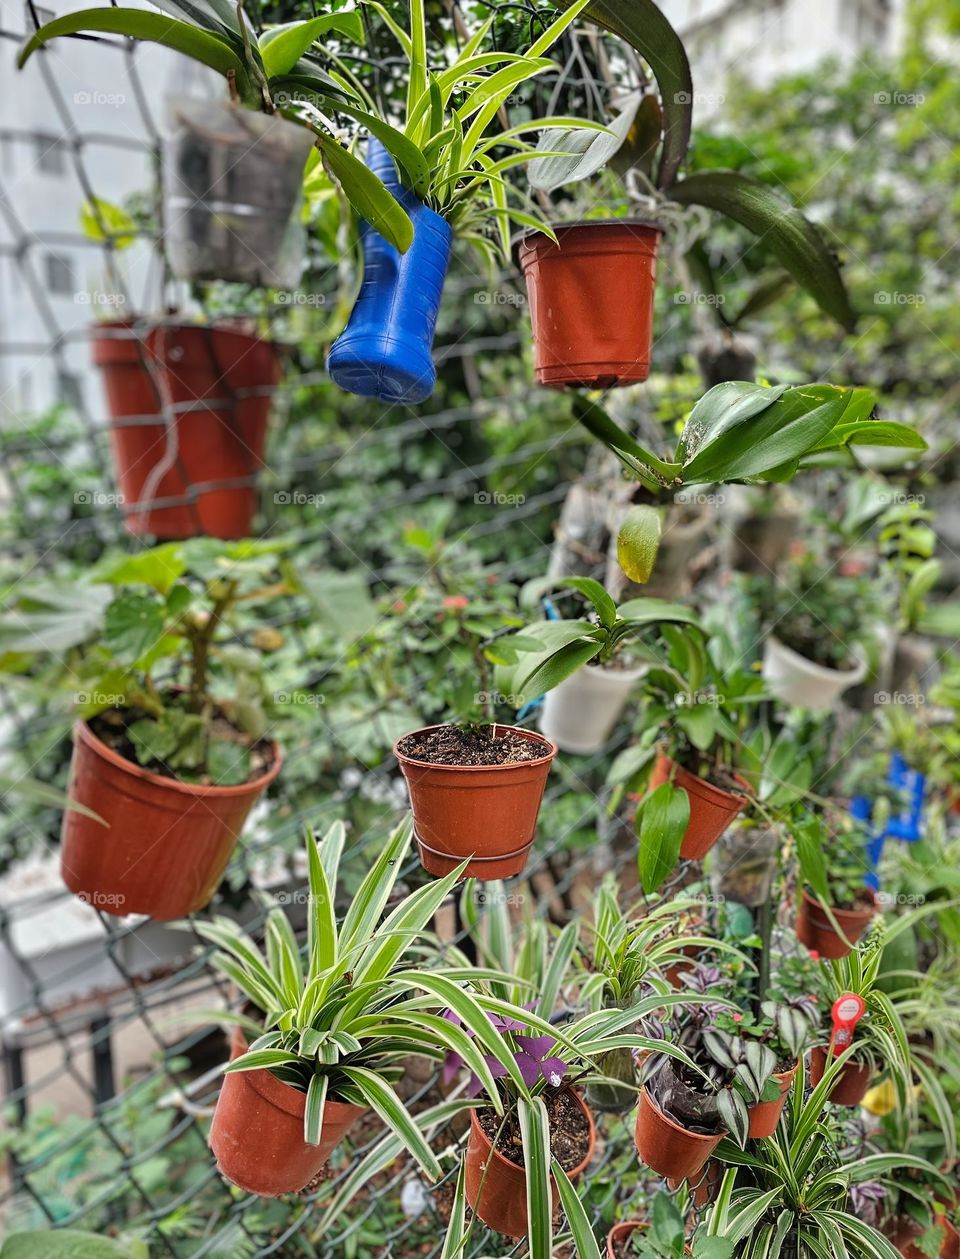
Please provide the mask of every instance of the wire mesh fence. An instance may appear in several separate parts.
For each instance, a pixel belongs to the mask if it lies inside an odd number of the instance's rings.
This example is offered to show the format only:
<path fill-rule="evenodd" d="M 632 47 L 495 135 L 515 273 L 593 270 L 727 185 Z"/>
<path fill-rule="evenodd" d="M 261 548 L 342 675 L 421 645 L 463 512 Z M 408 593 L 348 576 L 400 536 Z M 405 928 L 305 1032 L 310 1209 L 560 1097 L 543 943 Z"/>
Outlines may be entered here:
<path fill-rule="evenodd" d="M 349 876 L 359 879 L 406 797 L 389 748 L 425 711 L 439 668 L 423 644 L 446 646 L 435 625 L 414 619 L 403 647 L 375 641 L 384 601 L 424 584 L 442 601 L 468 569 L 473 585 L 499 597 L 516 582 L 546 571 L 557 517 L 573 480 L 589 465 L 588 445 L 563 400 L 530 387 L 522 286 L 509 272 L 491 280 L 459 249 L 437 337 L 440 387 L 426 408 L 389 407 L 339 394 L 326 378 L 317 323 L 340 302 L 338 267 L 314 256 L 303 288 L 265 301 L 249 291 L 220 288 L 204 296 L 224 339 L 193 318 L 205 305 L 165 276 L 155 200 L 137 234 L 149 247 L 140 273 L 145 291 L 168 298 L 163 318 L 142 313 L 125 273 L 124 251 L 90 166 L 129 160 L 155 172 L 158 163 L 157 70 L 141 74 L 142 54 L 119 40 L 96 39 L 98 64 L 116 63 L 101 84 L 128 87 L 139 135 L 86 130 L 66 52 L 40 58 L 36 79 L 50 120 L 43 134 L 26 127 L 5 130 L 7 143 L 55 141 L 63 150 L 94 226 L 50 233 L 33 223 L 15 179 L 3 192 L 4 254 L 25 300 L 23 326 L 4 329 L 0 354 L 54 383 L 52 404 L 42 416 L 10 400 L 2 434 L 4 581 L 66 580 L 116 546 L 136 552 L 146 537 L 222 531 L 266 538 L 295 531 L 303 582 L 289 610 L 257 627 L 275 631 L 281 663 L 275 695 L 309 699 L 286 725 L 284 771 L 252 817 L 214 902 L 201 916 L 226 912 L 257 933 L 270 906 L 283 905 L 302 930 L 300 837 L 305 822 L 321 830 L 335 816 L 349 820 Z M 0 1210 L 7 1231 L 46 1225 L 141 1233 L 155 1256 L 439 1255 L 462 1128 L 438 1134 L 449 1175 L 432 1188 L 403 1159 L 382 1172 L 331 1225 L 328 1215 L 357 1161 L 380 1134 L 361 1125 L 321 1182 L 299 1196 L 271 1203 L 231 1188 L 217 1173 L 205 1139 L 227 1043 L 210 1019 L 184 1016 L 231 999 L 191 921 L 172 923 L 114 916 L 67 894 L 58 877 L 59 809 L 4 794 L 0 848 L 0 967 L 8 1165 Z M 604 866 L 618 869 L 628 885 L 634 856 L 620 843 L 595 843 L 607 755 L 559 766 L 547 794 L 531 867 L 507 892 L 518 913 L 563 920 L 581 906 Z M 37 694 L 25 681 L 3 687 L 4 729 L 11 772 L 63 787 L 70 754 L 70 704 Z M 98 258 L 108 302 L 78 304 L 108 319 L 80 324 L 51 296 L 48 255 L 70 246 Z M 625 1119 L 604 1119 L 589 1208 L 598 1224 L 639 1175 Z M 596 42 L 567 41 L 564 91 L 591 112 L 608 89 L 596 76 Z M 495 28 L 506 46 L 545 19 L 533 6 L 500 5 Z M 194 443 L 202 422 L 225 442 L 229 476 L 211 475 L 211 448 Z M 404 1085 L 414 1107 L 438 1100 L 436 1078 L 412 1070 Z M 514 1245 L 477 1229 L 470 1254 L 508 1253 Z M 464 938 L 453 904 L 437 920 L 445 938 Z M 96 382 L 76 386 L 88 355 L 102 372 L 107 399 Z M 386 57 L 366 67 L 394 86 L 399 66 Z M 268 384 L 251 383 L 249 354 L 264 355 Z M 286 348 L 283 362 L 258 334 L 267 326 Z M 25 32 L 3 29 L 6 58 Z M 27 30 L 45 17 L 29 0 Z"/>

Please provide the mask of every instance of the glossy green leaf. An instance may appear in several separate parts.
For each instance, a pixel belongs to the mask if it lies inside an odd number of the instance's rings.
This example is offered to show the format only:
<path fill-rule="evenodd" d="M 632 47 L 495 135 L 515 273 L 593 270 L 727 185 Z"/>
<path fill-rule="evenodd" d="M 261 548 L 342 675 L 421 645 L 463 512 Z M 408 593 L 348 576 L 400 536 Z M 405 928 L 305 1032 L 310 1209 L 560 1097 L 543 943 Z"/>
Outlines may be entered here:
<path fill-rule="evenodd" d="M 329 1075 L 325 1071 L 314 1073 L 310 1078 L 304 1115 L 304 1140 L 307 1144 L 318 1146 L 321 1142 L 325 1104 L 329 1085 Z"/>
<path fill-rule="evenodd" d="M 375 174 L 359 159 L 330 136 L 318 133 L 317 141 L 330 174 L 340 183 L 347 198 L 361 217 L 382 236 L 402 253 L 411 246 L 413 238 L 413 227 L 409 216 Z"/>
<path fill-rule="evenodd" d="M 632 126 L 642 99 L 641 92 L 633 92 L 626 105 L 603 133 L 583 126 L 543 131 L 537 145 L 538 152 L 550 151 L 555 155 L 534 157 L 528 168 L 528 180 L 532 188 L 546 192 L 587 179 L 608 163 L 624 143 Z"/>
<path fill-rule="evenodd" d="M 748 228 L 767 246 L 794 280 L 814 298 L 822 309 L 848 331 L 855 329 L 856 319 L 837 262 L 816 227 L 795 207 L 786 202 L 763 181 L 736 171 L 712 170 L 692 174 L 671 188 L 671 198 L 683 205 L 696 204 L 716 211 Z"/>
<path fill-rule="evenodd" d="M 524 1155 L 527 1208 L 529 1257 L 533 1259 L 553 1259 L 553 1245 L 550 1135 L 548 1115 L 543 1100 L 539 1097 L 528 1100 L 519 1099 L 518 1111 Z"/>
<path fill-rule="evenodd" d="M 649 580 L 654 570 L 660 543 L 662 524 L 661 513 L 654 507 L 643 504 L 633 505 L 621 524 L 617 539 L 617 557 L 619 565 L 628 578 L 635 583 L 644 584 Z"/>
<path fill-rule="evenodd" d="M 686 791 L 664 782 L 654 790 L 638 809 L 638 871 L 644 892 L 648 895 L 656 891 L 676 865 L 682 842 L 690 820 L 690 803 Z"/>
<path fill-rule="evenodd" d="M 356 44 L 363 44 L 364 32 L 359 12 L 354 11 L 326 14 L 303 21 L 290 22 L 269 29 L 260 36 L 259 46 L 265 72 L 269 78 L 290 73 L 304 54 L 324 35 L 332 32 L 345 36 Z"/>

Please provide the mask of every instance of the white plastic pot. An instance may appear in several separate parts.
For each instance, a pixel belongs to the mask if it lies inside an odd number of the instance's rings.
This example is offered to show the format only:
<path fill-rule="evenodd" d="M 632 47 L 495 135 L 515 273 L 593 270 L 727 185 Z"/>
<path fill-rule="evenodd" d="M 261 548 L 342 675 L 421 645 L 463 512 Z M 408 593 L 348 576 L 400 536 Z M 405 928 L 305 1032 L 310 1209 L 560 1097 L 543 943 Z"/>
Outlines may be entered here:
<path fill-rule="evenodd" d="M 816 711 L 824 711 L 834 708 L 842 695 L 847 689 L 863 680 L 867 672 L 866 660 L 860 660 L 853 669 L 839 670 L 822 666 L 808 660 L 771 636 L 765 643 L 762 676 L 772 694 L 783 702 Z"/>
<path fill-rule="evenodd" d="M 625 706 L 633 685 L 646 671 L 646 666 L 634 669 L 611 669 L 586 665 L 546 694 L 540 718 L 540 731 L 563 751 L 581 754 L 592 754 L 600 751 L 605 745 Z"/>

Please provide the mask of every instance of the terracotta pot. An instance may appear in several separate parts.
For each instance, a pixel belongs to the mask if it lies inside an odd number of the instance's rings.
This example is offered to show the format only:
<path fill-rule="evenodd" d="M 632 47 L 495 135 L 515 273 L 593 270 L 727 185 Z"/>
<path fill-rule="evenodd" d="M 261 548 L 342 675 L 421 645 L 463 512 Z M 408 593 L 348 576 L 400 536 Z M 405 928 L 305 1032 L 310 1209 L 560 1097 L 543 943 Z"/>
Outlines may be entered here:
<path fill-rule="evenodd" d="M 873 1066 L 869 1063 L 859 1063 L 851 1059 L 846 1062 L 829 1093 L 829 1100 L 838 1105 L 850 1107 L 859 1106 L 869 1088 L 873 1074 Z M 811 1050 L 810 1071 L 810 1083 L 813 1088 L 821 1081 L 825 1072 L 827 1059 L 827 1051 L 825 1046 L 816 1046 Z"/>
<path fill-rule="evenodd" d="M 331 1153 L 364 1111 L 362 1107 L 329 1099 L 325 1104 L 320 1145 L 311 1146 L 302 1139 L 306 1094 L 286 1084 L 266 1070 L 225 1074 L 210 1129 L 209 1144 L 221 1173 L 240 1188 L 267 1198 L 300 1191 L 310 1183 L 327 1162 Z M 247 1043 L 241 1029 L 235 1028 L 231 1041 L 231 1061 L 247 1050 Z"/>
<path fill-rule="evenodd" d="M 902 1218 L 893 1222 L 887 1234 L 890 1241 L 905 1259 L 930 1259 L 916 1242 L 924 1230 L 916 1221 Z M 939 1259 L 956 1259 L 960 1253 L 960 1234 L 945 1215 L 937 1215 L 934 1222 L 945 1229 L 945 1235 L 939 1250 Z"/>
<path fill-rule="evenodd" d="M 617 1259 L 616 1244 L 625 1241 L 639 1228 L 646 1227 L 646 1221 L 624 1221 L 614 1225 L 608 1232 L 606 1248 L 607 1259 Z"/>
<path fill-rule="evenodd" d="M 819 902 L 804 889 L 801 895 L 795 925 L 796 936 L 807 948 L 818 953 L 821 958 L 838 959 L 847 956 L 866 929 L 871 919 L 877 911 L 876 895 L 872 890 L 865 888 L 873 900 L 868 909 L 856 910 L 832 909 L 832 913 L 843 933 L 839 935 Z"/>
<path fill-rule="evenodd" d="M 749 1108 L 749 1121 L 748 1136 L 752 1139 L 770 1138 L 775 1132 L 785 1105 L 788 1092 L 792 1086 L 799 1064 L 797 1062 L 790 1070 L 773 1075 L 780 1088 L 780 1095 L 778 1099 L 766 1102 L 761 1102 Z"/>
<path fill-rule="evenodd" d="M 675 989 L 683 987 L 681 980 L 683 975 L 693 970 L 695 966 L 695 961 L 688 962 L 677 962 L 667 967 L 664 971 L 664 977 L 670 986 Z M 682 946 L 681 953 L 694 959 L 698 957 L 700 951 L 698 946 Z"/>
<path fill-rule="evenodd" d="M 501 879 L 520 873 L 525 866 L 534 837 L 538 813 L 550 767 L 557 752 L 556 746 L 539 734 L 514 727 L 494 727 L 544 747 L 544 754 L 535 759 L 501 766 L 454 766 L 433 764 L 403 755 L 397 743 L 393 750 L 408 785 L 416 841 L 423 867 L 431 874 L 441 876 L 451 872 L 464 858 L 472 857 L 464 876 L 486 880 Z M 442 727 L 434 725 L 415 732 L 422 735 Z"/>
<path fill-rule="evenodd" d="M 642 1162 L 662 1176 L 678 1180 L 696 1178 L 724 1136 L 724 1132 L 709 1135 L 689 1131 L 664 1114 L 650 1096 L 646 1087 L 641 1090 L 635 1130 L 635 1144 Z"/>
<path fill-rule="evenodd" d="M 526 1179 L 525 1169 L 509 1160 L 494 1148 L 478 1122 L 476 1112 L 472 1110 L 470 1134 L 466 1154 L 466 1199 L 476 1215 L 489 1227 L 507 1236 L 523 1237 L 527 1230 Z M 576 1180 L 592 1158 L 596 1140 L 594 1122 L 589 1109 L 578 1095 L 571 1091 L 571 1095 L 587 1119 L 589 1127 L 588 1149 L 582 1161 L 567 1173 L 569 1179 Z M 551 1178 L 553 1206 L 557 1210 L 558 1196 L 555 1181 Z"/>
<path fill-rule="evenodd" d="M 539 232 L 524 234 L 519 243 L 519 261 L 526 280 L 534 342 L 535 371 L 538 383 L 552 387 L 606 388 L 644 381 L 650 373 L 657 247 L 662 233 L 659 228 L 633 219 L 554 225 L 558 244 Z"/>
<path fill-rule="evenodd" d="M 123 321 L 97 326 L 92 337 L 93 361 L 102 373 L 111 425 L 111 438 L 126 529 L 133 534 L 172 539 L 203 535 L 227 539 L 249 536 L 257 502 L 253 479 L 263 464 L 271 396 L 280 377 L 280 360 L 275 345 L 237 328 L 166 325 L 146 327 Z M 172 426 L 167 432 L 164 407 Z M 147 505 L 167 499 L 167 505 Z"/>
<path fill-rule="evenodd" d="M 273 760 L 269 770 L 254 780 L 235 786 L 200 786 L 157 775 L 125 759 L 102 742 L 84 721 L 76 723 L 68 794 L 103 818 L 110 829 L 72 809 L 64 812 L 61 835 L 61 872 L 66 887 L 99 910 L 118 916 L 141 912 L 159 920 L 178 919 L 206 905 L 217 889 L 250 809 L 279 772 L 283 758 L 277 744 L 272 745 Z"/>
<path fill-rule="evenodd" d="M 680 858 L 690 860 L 700 860 L 707 854 L 733 819 L 748 803 L 747 797 L 718 787 L 686 770 L 664 754 L 659 754 L 656 758 L 650 780 L 650 791 L 670 780 L 675 786 L 686 790 L 690 803 L 690 820 L 680 850 Z"/>

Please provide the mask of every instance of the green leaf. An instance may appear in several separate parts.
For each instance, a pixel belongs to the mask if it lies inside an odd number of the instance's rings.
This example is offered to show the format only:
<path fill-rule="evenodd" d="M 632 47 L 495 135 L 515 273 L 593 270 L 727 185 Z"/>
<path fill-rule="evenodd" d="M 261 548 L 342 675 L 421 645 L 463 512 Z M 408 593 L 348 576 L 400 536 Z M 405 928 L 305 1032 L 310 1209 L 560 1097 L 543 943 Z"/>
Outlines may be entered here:
<path fill-rule="evenodd" d="M 590 1220 L 581 1197 L 557 1159 L 553 1157 L 552 1162 L 553 1179 L 556 1185 L 560 1202 L 573 1238 L 575 1253 L 578 1259 L 600 1259 L 600 1253 Z"/>
<path fill-rule="evenodd" d="M 358 1089 L 368 1104 L 401 1139 L 406 1150 L 417 1162 L 431 1181 L 440 1180 L 442 1170 L 430 1146 L 415 1122 L 398 1096 L 377 1073 L 366 1068 L 342 1066 L 343 1073 Z"/>
<path fill-rule="evenodd" d="M 356 119 L 384 145 L 400 168 L 401 180 L 421 199 L 428 195 L 430 187 L 430 165 L 420 148 L 402 132 L 374 115 L 340 101 L 336 107 Z"/>
<path fill-rule="evenodd" d="M 182 543 L 174 542 L 144 550 L 135 555 L 108 558 L 97 564 L 92 573 L 92 580 L 120 586 L 135 585 L 147 585 L 165 596 L 186 570 L 186 554 Z"/>
<path fill-rule="evenodd" d="M 87 238 L 99 243 L 108 242 L 115 250 L 123 250 L 135 243 L 137 235 L 137 225 L 131 216 L 121 208 L 96 196 L 92 196 L 83 204 L 80 214 L 81 229 Z"/>
<path fill-rule="evenodd" d="M 250 748 L 232 739 L 211 737 L 206 751 L 206 768 L 213 785 L 226 786 L 240 785 L 250 780 L 252 773 L 252 757 Z"/>
<path fill-rule="evenodd" d="M 561 648 L 527 674 L 522 685 L 516 689 L 513 698 L 518 707 L 554 688 L 561 682 L 575 673 L 584 665 L 597 656 L 603 644 L 595 639 L 574 641 Z"/>
<path fill-rule="evenodd" d="M 236 1073 L 299 1064 L 302 1060 L 295 1054 L 277 1049 L 261 1049 L 250 1051 L 234 1059 L 223 1068 L 225 1073 Z"/>
<path fill-rule="evenodd" d="M 310 1079 L 304 1115 L 304 1140 L 307 1144 L 318 1146 L 321 1142 L 324 1112 L 330 1076 L 325 1072 L 314 1072 Z"/>
<path fill-rule="evenodd" d="M 145 766 L 160 761 L 173 769 L 196 769 L 203 765 L 205 756 L 204 724 L 201 715 L 187 713 L 181 709 L 173 708 L 164 711 L 160 718 L 146 717 L 132 723 L 126 731 L 133 744 L 140 764 Z"/>
<path fill-rule="evenodd" d="M 21 69 L 34 51 L 56 37 L 94 31 L 113 33 L 160 44 L 182 53 L 226 76 L 232 71 L 240 84 L 247 78 L 244 64 L 225 38 L 167 16 L 143 10 L 106 7 L 73 12 L 50 21 L 34 33 L 21 49 L 16 63 Z"/>
<path fill-rule="evenodd" d="M 663 116 L 663 142 L 656 183 L 661 190 L 670 188 L 687 153 L 692 125 L 693 85 L 689 62 L 681 40 L 654 0 L 593 0 L 582 16 L 621 37 L 636 49 L 653 72 L 659 89 Z"/>
<path fill-rule="evenodd" d="M 103 642 L 108 651 L 119 661 L 131 664 L 140 659 L 157 646 L 164 633 L 166 624 L 164 605 L 152 594 L 130 592 L 118 595 L 107 608 L 104 621 Z"/>
<path fill-rule="evenodd" d="M 856 318 L 837 263 L 816 227 L 795 207 L 784 201 L 763 181 L 736 171 L 712 170 L 692 174 L 671 188 L 671 198 L 683 205 L 696 204 L 716 211 L 748 228 L 766 245 L 793 279 L 811 295 L 822 309 L 848 331 L 855 329 Z"/>
<path fill-rule="evenodd" d="M 317 139 L 328 171 L 340 184 L 347 198 L 360 216 L 386 240 L 402 253 L 406 252 L 413 240 L 413 227 L 408 215 L 375 174 L 359 159 L 330 136 L 318 132 Z"/>
<path fill-rule="evenodd" d="M 553 150 L 555 155 L 537 157 L 531 160 L 528 167 L 528 179 L 532 188 L 548 192 L 567 184 L 576 183 L 588 178 L 602 168 L 621 148 L 632 126 L 642 99 L 642 93 L 638 91 L 631 94 L 626 105 L 612 122 L 606 132 L 599 132 L 594 128 L 577 127 L 548 129 L 542 132 L 537 147 L 537 151 Z"/>
<path fill-rule="evenodd" d="M 550 1135 L 548 1114 L 543 1100 L 538 1098 L 518 1100 L 518 1112 L 524 1156 L 527 1208 L 529 1253 L 530 1259 L 552 1259 L 553 1247 Z"/>
<path fill-rule="evenodd" d="M 327 14 L 303 21 L 292 22 L 271 28 L 261 35 L 258 42 L 264 69 L 268 78 L 290 73 L 300 59 L 322 35 L 332 31 L 344 35 L 358 45 L 364 43 L 364 33 L 360 14 L 354 10 L 340 13 Z"/>
<path fill-rule="evenodd" d="M 648 895 L 656 891 L 676 865 L 682 842 L 690 820 L 690 803 L 686 791 L 664 782 L 644 801 L 638 811 L 638 871 L 644 892 Z"/>
<path fill-rule="evenodd" d="M 147 1245 L 143 1240 L 135 1238 L 123 1239 L 113 1239 L 71 1229 L 58 1229 L 15 1233 L 8 1236 L 0 1249 L 0 1259 L 148 1259 L 149 1253 Z"/>
<path fill-rule="evenodd" d="M 696 453 L 684 463 L 685 483 L 722 483 L 762 474 L 803 456 L 816 448 L 825 436 L 838 424 L 854 398 L 855 391 L 828 386 L 806 386 L 793 389 L 763 391 L 774 395 L 766 406 L 734 424 L 720 422 L 708 444 L 696 440 L 699 435 L 694 425 L 695 408 L 684 430 L 684 441 L 688 452 L 695 446 Z M 720 384 L 705 397 L 726 388 Z M 737 410 L 743 403 L 735 403 L 732 409 Z"/>
<path fill-rule="evenodd" d="M 645 585 L 653 572 L 660 544 L 662 522 L 660 512 L 652 506 L 640 504 L 632 507 L 621 525 L 617 539 L 617 559 L 622 570 L 631 581 Z"/>

